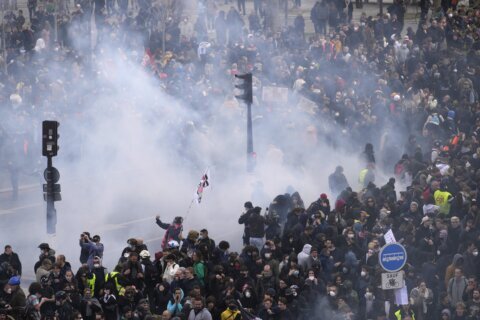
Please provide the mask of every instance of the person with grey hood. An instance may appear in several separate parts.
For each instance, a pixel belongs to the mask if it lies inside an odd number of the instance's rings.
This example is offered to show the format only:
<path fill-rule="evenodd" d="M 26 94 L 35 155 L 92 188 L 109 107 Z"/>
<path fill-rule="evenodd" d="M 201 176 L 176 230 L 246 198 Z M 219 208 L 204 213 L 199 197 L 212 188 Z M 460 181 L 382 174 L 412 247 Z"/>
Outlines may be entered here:
<path fill-rule="evenodd" d="M 298 265 L 301 266 L 302 270 L 306 270 L 308 266 L 308 263 L 312 246 L 309 244 L 305 244 L 301 252 L 297 255 Z"/>

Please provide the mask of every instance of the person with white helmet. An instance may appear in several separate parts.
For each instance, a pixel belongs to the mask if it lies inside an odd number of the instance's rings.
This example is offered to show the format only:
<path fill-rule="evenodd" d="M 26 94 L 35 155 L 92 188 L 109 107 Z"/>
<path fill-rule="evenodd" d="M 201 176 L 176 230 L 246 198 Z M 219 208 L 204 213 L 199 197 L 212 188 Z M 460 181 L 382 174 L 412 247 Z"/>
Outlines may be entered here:
<path fill-rule="evenodd" d="M 146 294 L 149 300 L 150 301 L 154 301 L 154 293 L 155 285 L 158 279 L 159 274 L 158 273 L 150 258 L 150 253 L 146 250 L 142 250 L 139 255 L 141 265 L 143 270 L 144 276 L 145 288 Z"/>
<path fill-rule="evenodd" d="M 158 226 L 165 230 L 166 230 L 165 234 L 163 238 L 161 246 L 163 251 L 168 248 L 169 242 L 173 240 L 177 242 L 178 244 L 182 240 L 183 222 L 183 218 L 179 216 L 175 217 L 174 221 L 170 224 L 166 223 L 164 223 L 160 220 L 160 216 L 156 215 L 156 222 Z"/>

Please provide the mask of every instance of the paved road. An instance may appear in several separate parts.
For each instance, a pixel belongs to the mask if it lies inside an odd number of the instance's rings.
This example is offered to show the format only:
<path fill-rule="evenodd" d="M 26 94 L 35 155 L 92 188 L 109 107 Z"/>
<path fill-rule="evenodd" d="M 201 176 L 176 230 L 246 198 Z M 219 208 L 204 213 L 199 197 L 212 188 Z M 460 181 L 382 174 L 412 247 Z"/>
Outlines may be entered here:
<path fill-rule="evenodd" d="M 145 233 L 141 235 L 146 238 L 146 242 L 152 249 L 160 247 L 161 236 L 163 234 L 154 223 L 154 216 L 136 217 L 128 221 L 112 218 L 111 223 L 98 225 L 93 221 L 95 215 L 87 215 L 85 222 L 81 225 L 77 223 L 69 225 L 68 221 L 74 218 L 63 208 L 61 203 L 57 203 L 59 225 L 66 226 L 62 229 L 57 228 L 57 235 L 53 237 L 46 235 L 46 209 L 40 185 L 27 188 L 20 191 L 18 200 L 13 201 L 9 192 L 0 192 L 0 219 L 1 249 L 7 243 L 12 245 L 15 252 L 19 253 L 24 269 L 24 285 L 28 286 L 28 283 L 34 279 L 33 266 L 38 258 L 39 250 L 36 246 L 43 242 L 49 242 L 53 248 L 57 250 L 57 254 L 65 254 L 75 269 L 79 267 L 78 259 L 80 250 L 77 244 L 80 233 L 85 229 L 102 235 L 106 249 L 105 254 L 105 265 L 112 268 L 119 256 L 127 238 L 131 236 L 140 236 L 131 234 L 130 230 L 144 229 Z"/>
<path fill-rule="evenodd" d="M 88 186 L 74 181 L 61 180 L 63 201 L 56 203 L 58 224 L 56 237 L 46 235 L 46 206 L 43 200 L 43 192 L 40 184 L 21 189 L 17 200 L 13 201 L 10 192 L 0 192 L 0 251 L 6 243 L 13 245 L 14 251 L 19 254 L 24 267 L 23 286 L 28 287 L 29 283 L 34 280 L 33 266 L 38 259 L 39 252 L 38 243 L 47 242 L 55 249 L 57 254 L 64 254 L 71 263 L 75 272 L 80 265 L 78 260 L 80 252 L 78 244 L 79 235 L 84 231 L 89 231 L 93 234 L 100 234 L 105 247 L 104 258 L 104 265 L 111 269 L 115 266 L 122 250 L 126 245 L 126 240 L 133 237 L 143 238 L 152 255 L 159 250 L 164 232 L 156 225 L 154 216 L 157 212 L 154 203 L 142 203 L 142 208 L 139 208 L 139 200 L 125 199 L 118 204 L 118 209 L 104 212 L 90 212 L 81 208 L 71 208 L 72 204 L 78 206 L 78 201 L 72 201 L 72 197 L 79 197 L 75 192 Z M 184 235 L 191 229 L 209 228 L 213 237 L 218 241 L 224 239 L 230 241 L 231 245 L 239 248 L 241 239 L 241 227 L 235 228 L 222 228 L 223 221 L 206 221 L 208 215 L 206 207 L 194 208 L 185 226 Z M 85 203 L 91 201 L 96 203 L 98 208 L 102 206 L 98 204 L 102 199 L 86 199 Z M 169 219 L 174 212 L 166 212 L 163 216 Z"/>

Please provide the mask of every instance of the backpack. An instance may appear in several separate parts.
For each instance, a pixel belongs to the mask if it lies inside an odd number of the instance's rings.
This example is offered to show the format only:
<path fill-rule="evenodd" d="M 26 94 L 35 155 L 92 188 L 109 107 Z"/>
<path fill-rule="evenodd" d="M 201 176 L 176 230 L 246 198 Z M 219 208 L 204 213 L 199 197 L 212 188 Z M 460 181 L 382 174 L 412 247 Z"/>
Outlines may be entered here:
<path fill-rule="evenodd" d="M 22 320 L 39 320 L 40 318 L 39 314 L 35 308 L 36 307 L 32 304 L 31 299 L 27 299 L 27 302 L 22 314 L 21 317 Z M 32 295 L 28 296 L 31 297 L 31 296 Z"/>

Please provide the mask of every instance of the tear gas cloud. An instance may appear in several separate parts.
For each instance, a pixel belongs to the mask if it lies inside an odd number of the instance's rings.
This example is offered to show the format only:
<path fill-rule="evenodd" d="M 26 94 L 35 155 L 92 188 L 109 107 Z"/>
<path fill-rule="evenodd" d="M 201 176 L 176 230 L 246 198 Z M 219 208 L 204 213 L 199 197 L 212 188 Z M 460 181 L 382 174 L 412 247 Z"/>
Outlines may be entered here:
<path fill-rule="evenodd" d="M 329 193 L 327 179 L 337 165 L 342 165 L 351 186 L 358 190 L 358 173 L 362 168 L 358 156 L 366 143 L 376 136 L 374 143 L 378 148 L 379 132 L 358 134 L 355 140 L 344 134 L 332 120 L 300 111 L 288 102 L 269 113 L 264 106 L 253 105 L 254 150 L 257 154 L 255 174 L 246 174 L 246 108 L 241 104 L 232 108 L 225 107 L 225 99 L 231 99 L 236 104 L 231 95 L 206 99 L 205 108 L 209 110 L 209 116 L 205 117 L 205 110 L 196 110 L 169 95 L 151 75 L 146 72 L 140 63 L 112 45 L 104 48 L 93 64 L 94 72 L 87 73 L 70 60 L 53 62 L 45 75 L 46 84 L 70 76 L 73 86 L 65 88 L 72 99 L 65 100 L 62 93 L 53 93 L 50 101 L 52 113 L 40 113 L 37 120 L 56 120 L 60 122 L 60 151 L 53 164 L 61 171 L 62 201 L 57 203 L 57 240 L 54 246 L 58 253 L 64 253 L 74 266 L 78 264 L 78 237 L 82 230 L 101 235 L 106 248 L 104 265 L 112 269 L 129 237 L 139 237 L 147 240 L 151 252 L 159 250 L 159 238 L 165 233 L 155 225 L 153 217 L 158 213 L 164 221 L 170 222 L 175 216 L 185 216 L 200 178 L 208 166 L 211 172 L 211 188 L 206 190 L 201 205 L 193 205 L 185 221 L 184 230 L 207 228 L 213 240 L 228 240 L 235 251 L 240 249 L 243 228 L 236 223 L 245 201 L 252 200 L 254 204 L 265 208 L 276 195 L 285 193 L 288 185 L 299 192 L 307 205 L 318 198 L 321 192 Z M 36 244 L 46 240 L 43 226 L 38 226 L 26 238 L 34 251 Z M 233 92 L 233 83 L 224 83 L 224 92 Z M 396 131 L 396 140 L 403 144 L 403 132 Z M 377 184 L 383 182 L 386 177 L 377 177 Z M 35 253 L 29 259 L 33 265 Z"/>

